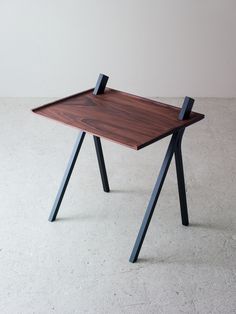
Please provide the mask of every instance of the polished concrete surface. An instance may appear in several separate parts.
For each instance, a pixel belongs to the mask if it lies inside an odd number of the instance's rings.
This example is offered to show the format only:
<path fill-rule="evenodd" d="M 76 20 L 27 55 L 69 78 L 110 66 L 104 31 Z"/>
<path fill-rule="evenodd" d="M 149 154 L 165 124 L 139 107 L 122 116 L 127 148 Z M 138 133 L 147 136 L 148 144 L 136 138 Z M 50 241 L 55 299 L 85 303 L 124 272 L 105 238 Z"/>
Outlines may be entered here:
<path fill-rule="evenodd" d="M 61 314 L 82 313 L 174 313 L 236 313 L 236 122 L 236 99 L 197 99 L 193 110 L 206 114 L 206 119 L 186 129 L 183 141 L 183 152 L 190 221 L 190 227 L 181 226 L 174 162 L 171 166 L 137 263 L 132 265 L 128 260 L 168 143 L 169 137 L 137 152 L 108 141 L 102 140 L 111 190 L 111 193 L 103 193 L 92 137 L 86 136 L 56 222 L 50 223 L 47 219 L 61 179 L 77 135 L 77 130 L 34 114 L 29 110 L 52 99 L 11 99 L 0 99 L 0 160 L 1 164 L 0 181 L 0 314 L 57 313 Z M 182 99 L 167 99 L 169 103 L 180 105 Z"/>

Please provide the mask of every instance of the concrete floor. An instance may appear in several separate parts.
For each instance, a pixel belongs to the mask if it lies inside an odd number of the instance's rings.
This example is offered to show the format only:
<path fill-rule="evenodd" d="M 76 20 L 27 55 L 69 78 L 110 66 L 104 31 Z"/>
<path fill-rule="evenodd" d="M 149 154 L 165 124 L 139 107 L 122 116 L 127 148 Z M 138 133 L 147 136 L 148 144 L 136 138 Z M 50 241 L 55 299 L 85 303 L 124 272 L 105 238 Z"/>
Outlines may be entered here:
<path fill-rule="evenodd" d="M 236 99 L 197 99 L 194 109 L 207 115 L 204 120 L 186 130 L 183 142 L 183 149 L 189 211 L 191 225 L 187 228 L 181 225 L 174 164 L 172 164 L 137 263 L 132 265 L 128 260 L 168 143 L 168 138 L 137 152 L 108 141 L 103 141 L 104 150 L 111 189 L 111 194 L 103 193 L 91 135 L 86 137 L 60 211 L 58 220 L 54 223 L 48 223 L 47 218 L 77 134 L 77 130 L 33 114 L 29 110 L 52 99 L 1 99 L 0 104 L 0 160 L 1 164 L 0 187 L 0 314 L 57 313 L 61 314 L 82 313 L 226 313 L 236 313 L 236 166 Z M 181 99 L 167 99 L 169 103 L 180 105 Z"/>

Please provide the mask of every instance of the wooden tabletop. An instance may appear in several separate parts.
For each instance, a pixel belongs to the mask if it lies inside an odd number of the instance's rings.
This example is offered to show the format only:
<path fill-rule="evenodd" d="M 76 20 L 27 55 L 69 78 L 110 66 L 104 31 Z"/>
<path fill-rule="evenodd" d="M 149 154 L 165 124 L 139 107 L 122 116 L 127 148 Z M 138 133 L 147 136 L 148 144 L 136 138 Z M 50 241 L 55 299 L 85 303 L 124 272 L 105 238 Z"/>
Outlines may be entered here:
<path fill-rule="evenodd" d="M 105 93 L 100 95 L 93 95 L 93 89 L 88 90 L 34 109 L 33 112 L 83 130 L 97 136 L 105 138 L 137 150 L 142 148 L 162 138 L 171 134 L 180 128 L 188 126 L 204 118 L 203 114 L 192 112 L 189 119 L 185 120 L 179 120 L 178 116 L 180 108 L 165 104 L 152 100 L 130 94 L 112 89 L 106 88 Z"/>

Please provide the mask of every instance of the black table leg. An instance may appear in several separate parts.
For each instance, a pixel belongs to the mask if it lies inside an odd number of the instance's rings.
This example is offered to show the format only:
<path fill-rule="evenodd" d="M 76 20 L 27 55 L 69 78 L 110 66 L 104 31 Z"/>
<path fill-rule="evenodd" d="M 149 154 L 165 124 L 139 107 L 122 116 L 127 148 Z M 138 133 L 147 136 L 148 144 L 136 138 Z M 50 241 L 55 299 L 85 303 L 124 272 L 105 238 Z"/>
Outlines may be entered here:
<path fill-rule="evenodd" d="M 188 226 L 189 224 L 188 213 L 186 195 L 185 185 L 184 174 L 182 157 L 181 144 L 182 140 L 182 136 L 181 136 L 177 144 L 176 151 L 175 149 L 175 154 L 176 170 L 177 174 L 178 188 L 180 205 L 182 222 L 183 225 Z"/>
<path fill-rule="evenodd" d="M 129 261 L 133 263 L 136 262 L 143 243 L 147 230 L 150 222 L 157 202 L 168 170 L 174 153 L 176 149 L 178 141 L 182 135 L 184 130 L 181 130 L 176 133 L 173 134 L 166 153 L 161 169 L 149 202 L 146 212 L 144 216 L 143 221 L 138 234 L 133 250 L 130 257 Z"/>
<path fill-rule="evenodd" d="M 153 191 L 147 208 L 133 249 L 130 257 L 129 261 L 133 263 L 136 262 L 144 240 L 151 219 L 158 199 L 168 170 L 174 153 L 175 154 L 176 168 L 177 173 L 178 187 L 180 203 L 181 210 L 182 224 L 187 226 L 189 223 L 188 218 L 188 214 L 186 196 L 184 177 L 182 157 L 181 147 L 182 137 L 184 132 L 184 128 L 183 128 L 173 134 L 166 153 L 160 172 Z M 178 120 L 184 120 L 190 118 L 192 108 L 195 100 L 189 97 L 185 97 L 184 102 L 178 116 Z"/>
<path fill-rule="evenodd" d="M 103 186 L 103 190 L 106 192 L 109 192 L 110 190 L 107 175 L 104 158 L 102 148 L 101 141 L 99 137 L 95 136 L 93 136 L 95 145 L 98 162 L 101 176 Z"/>
<path fill-rule="evenodd" d="M 75 164 L 81 147 L 86 133 L 85 132 L 81 132 L 78 137 L 77 139 L 73 150 L 65 172 L 58 192 L 52 209 L 48 221 L 52 222 L 56 219 L 62 200 L 68 184 L 70 178 Z"/>

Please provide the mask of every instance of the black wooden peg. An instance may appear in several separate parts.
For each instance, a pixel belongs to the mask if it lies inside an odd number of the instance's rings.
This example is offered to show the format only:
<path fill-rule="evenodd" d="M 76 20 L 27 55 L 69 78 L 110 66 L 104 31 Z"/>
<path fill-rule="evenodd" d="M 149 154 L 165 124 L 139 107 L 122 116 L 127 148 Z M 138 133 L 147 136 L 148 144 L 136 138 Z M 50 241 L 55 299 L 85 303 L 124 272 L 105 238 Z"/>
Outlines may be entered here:
<path fill-rule="evenodd" d="M 107 82 L 109 78 L 109 77 L 103 74 L 100 74 L 99 76 L 94 90 L 93 93 L 95 95 L 103 94 L 105 90 Z"/>
<path fill-rule="evenodd" d="M 183 103 L 181 110 L 178 117 L 179 120 L 184 120 L 189 118 L 193 105 L 195 100 L 191 98 L 186 96 Z"/>

